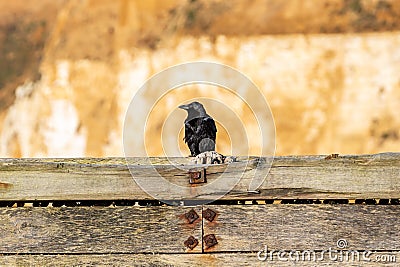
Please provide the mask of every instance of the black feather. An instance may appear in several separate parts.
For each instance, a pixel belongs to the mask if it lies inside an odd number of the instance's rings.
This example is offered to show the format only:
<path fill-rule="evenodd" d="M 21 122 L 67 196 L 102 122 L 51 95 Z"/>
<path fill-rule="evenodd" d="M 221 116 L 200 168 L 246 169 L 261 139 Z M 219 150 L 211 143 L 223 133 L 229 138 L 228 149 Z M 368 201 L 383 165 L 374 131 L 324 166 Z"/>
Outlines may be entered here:
<path fill-rule="evenodd" d="M 214 151 L 215 149 L 216 131 L 217 133 L 215 122 L 212 117 L 207 114 L 202 104 L 198 102 L 193 102 L 187 105 L 182 105 L 178 107 L 185 110 L 189 113 L 185 121 L 185 135 L 184 140 L 187 144 L 191 152 L 191 156 L 196 156 L 201 153 L 207 151 Z"/>

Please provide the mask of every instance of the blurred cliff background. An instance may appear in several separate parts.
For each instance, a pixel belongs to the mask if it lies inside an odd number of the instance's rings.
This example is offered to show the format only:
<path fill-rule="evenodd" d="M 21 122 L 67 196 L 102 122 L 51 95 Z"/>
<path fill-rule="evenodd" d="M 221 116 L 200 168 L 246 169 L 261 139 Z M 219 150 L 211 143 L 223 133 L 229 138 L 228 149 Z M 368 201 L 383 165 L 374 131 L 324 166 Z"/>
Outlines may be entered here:
<path fill-rule="evenodd" d="M 125 113 L 132 97 L 142 84 L 152 75 L 170 66 L 193 60 L 208 60 L 229 65 L 248 75 L 262 91 L 270 105 L 276 123 L 276 155 L 334 153 L 353 154 L 400 150 L 400 0 L 234 0 L 230 1 L 214 0 L 36 0 L 0 0 L 0 157 L 15 157 L 123 156 L 122 138 Z M 170 114 L 175 107 L 173 94 L 156 110 L 161 114 Z M 219 151 L 230 145 L 228 135 L 220 124 Z M 158 120 L 156 115 L 151 122 L 148 135 L 161 130 L 165 117 Z M 232 101 L 241 119 L 246 120 L 246 106 Z M 149 151 L 149 155 L 162 155 L 162 148 L 156 141 Z M 180 113 L 179 121 L 185 118 L 185 113 Z"/>

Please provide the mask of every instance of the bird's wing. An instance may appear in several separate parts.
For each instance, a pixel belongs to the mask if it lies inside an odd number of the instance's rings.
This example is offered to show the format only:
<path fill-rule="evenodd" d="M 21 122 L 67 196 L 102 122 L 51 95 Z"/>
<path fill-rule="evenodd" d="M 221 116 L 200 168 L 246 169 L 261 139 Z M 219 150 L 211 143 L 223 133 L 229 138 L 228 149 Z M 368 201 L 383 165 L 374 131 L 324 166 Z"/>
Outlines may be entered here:
<path fill-rule="evenodd" d="M 204 117 L 202 122 L 196 130 L 196 131 L 202 135 L 207 135 L 207 137 L 215 140 L 216 136 L 217 129 L 215 123 L 215 121 L 210 117 Z"/>
<path fill-rule="evenodd" d="M 185 133 L 184 140 L 186 143 L 190 142 L 194 135 L 195 131 L 195 129 L 193 129 L 193 127 L 189 122 L 188 120 L 186 123 L 185 121 Z"/>

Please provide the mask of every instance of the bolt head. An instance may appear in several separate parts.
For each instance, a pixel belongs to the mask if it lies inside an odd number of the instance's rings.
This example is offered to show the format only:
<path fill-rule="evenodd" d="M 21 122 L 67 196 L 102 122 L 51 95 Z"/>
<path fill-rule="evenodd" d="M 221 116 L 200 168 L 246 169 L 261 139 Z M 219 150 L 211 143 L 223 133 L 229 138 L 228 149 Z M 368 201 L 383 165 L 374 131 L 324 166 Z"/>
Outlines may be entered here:
<path fill-rule="evenodd" d="M 191 224 L 196 221 L 199 217 L 199 215 L 194 211 L 196 210 L 192 209 L 190 211 L 185 214 L 185 218 L 186 218 L 189 224 Z"/>
<path fill-rule="evenodd" d="M 188 236 L 190 237 L 184 242 L 184 245 L 190 249 L 191 250 L 195 248 L 198 244 L 198 240 L 192 236 Z"/>
<path fill-rule="evenodd" d="M 216 245 L 217 243 L 218 245 L 218 242 L 214 234 L 209 234 L 205 236 L 204 235 L 203 241 L 204 239 L 204 243 L 207 249 L 212 247 Z"/>
<path fill-rule="evenodd" d="M 189 183 L 192 184 L 206 183 L 206 173 L 204 168 L 200 168 L 202 169 L 193 169 L 189 170 Z"/>

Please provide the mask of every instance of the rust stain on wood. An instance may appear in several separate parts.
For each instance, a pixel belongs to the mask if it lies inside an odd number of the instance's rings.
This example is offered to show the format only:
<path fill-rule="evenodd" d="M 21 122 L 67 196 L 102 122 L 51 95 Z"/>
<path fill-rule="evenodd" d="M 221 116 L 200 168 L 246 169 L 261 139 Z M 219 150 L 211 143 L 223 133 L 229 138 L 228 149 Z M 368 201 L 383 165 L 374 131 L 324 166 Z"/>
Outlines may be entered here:
<path fill-rule="evenodd" d="M 0 182 L 0 189 L 8 189 L 12 187 L 13 185 L 13 184 L 2 182 Z"/>

